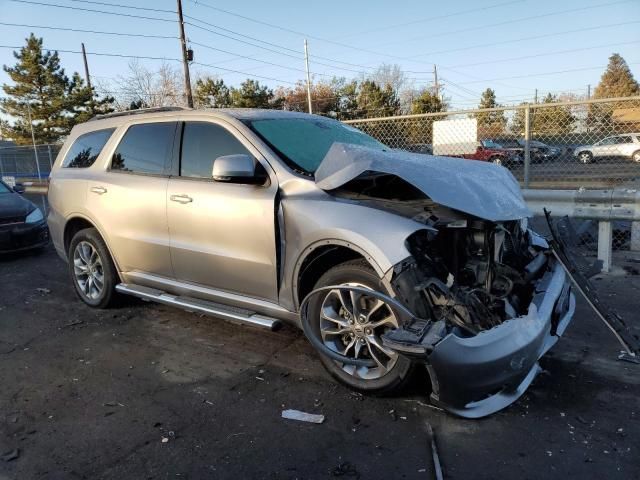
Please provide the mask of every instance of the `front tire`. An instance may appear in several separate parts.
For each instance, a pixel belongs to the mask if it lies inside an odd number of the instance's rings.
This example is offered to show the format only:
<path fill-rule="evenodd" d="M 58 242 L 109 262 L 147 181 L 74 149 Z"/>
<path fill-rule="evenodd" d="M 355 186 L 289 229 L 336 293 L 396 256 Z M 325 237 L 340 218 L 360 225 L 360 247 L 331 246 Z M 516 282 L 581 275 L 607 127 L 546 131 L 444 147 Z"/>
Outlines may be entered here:
<path fill-rule="evenodd" d="M 353 315 L 352 298 L 346 294 L 342 298 L 339 291 L 332 290 L 326 293 L 317 295 L 310 300 L 308 313 L 311 320 L 311 326 L 327 347 L 353 358 L 367 358 L 375 360 L 377 367 L 357 367 L 340 363 L 320 353 L 320 358 L 327 371 L 340 382 L 357 391 L 374 394 L 388 394 L 401 388 L 408 380 L 413 369 L 412 361 L 383 346 L 380 336 L 384 331 L 399 326 L 391 311 L 384 311 L 389 307 L 376 305 L 372 297 L 359 297 L 354 300 L 361 315 Z M 365 260 L 354 260 L 339 265 L 326 272 L 316 283 L 315 288 L 319 288 L 334 285 L 354 285 L 382 292 L 386 291 L 376 274 Z"/>
<path fill-rule="evenodd" d="M 106 308 L 113 305 L 117 297 L 115 287 L 118 282 L 118 275 L 114 264 L 104 241 L 95 228 L 88 228 L 79 231 L 74 235 L 70 243 L 68 254 L 68 261 L 70 273 L 76 293 L 81 300 L 88 305 L 95 308 Z"/>
<path fill-rule="evenodd" d="M 632 154 L 632 160 L 636 163 L 640 163 L 640 149 Z"/>

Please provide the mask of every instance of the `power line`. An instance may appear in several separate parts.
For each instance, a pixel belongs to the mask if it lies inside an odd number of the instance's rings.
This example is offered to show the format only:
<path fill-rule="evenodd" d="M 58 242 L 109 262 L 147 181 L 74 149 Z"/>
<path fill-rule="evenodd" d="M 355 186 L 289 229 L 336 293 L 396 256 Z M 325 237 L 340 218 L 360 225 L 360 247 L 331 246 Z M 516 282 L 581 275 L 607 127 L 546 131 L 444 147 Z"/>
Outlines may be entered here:
<path fill-rule="evenodd" d="M 168 61 L 182 62 L 182 59 L 167 57 L 157 57 L 137 55 L 131 55 L 114 53 L 100 52 L 86 52 L 87 55 L 103 56 L 123 58 L 146 59 Z M 215 65 L 197 62 L 192 62 L 195 64 L 225 71 L 230 73 L 246 75 L 247 77 L 251 77 L 277 81 L 277 82 L 295 85 L 295 83 L 273 77 L 251 74 L 247 72 L 220 67 Z M 58 49 L 52 48 L 50 50 L 65 53 L 71 53 L 80 54 L 83 52 L 76 50 Z M 25 47 L 0 45 L 0 48 L 15 49 L 21 49 Z"/>
<path fill-rule="evenodd" d="M 80 29 L 61 27 L 39 25 L 19 24 L 0 22 L 0 25 L 15 27 L 37 28 L 53 30 L 77 32 L 78 33 L 87 33 L 107 35 L 148 38 L 165 39 L 174 39 L 179 38 L 174 36 L 153 35 L 121 32 L 112 32 Z"/>
<path fill-rule="evenodd" d="M 132 55 L 112 53 L 100 52 L 87 52 L 86 51 L 87 55 L 106 56 L 111 57 L 130 58 L 143 59 L 158 60 L 173 61 L 177 61 L 181 62 L 183 60 L 174 58 L 166 57 L 157 57 L 137 55 Z M 47 48 L 47 50 L 52 50 L 57 52 L 81 54 L 83 52 L 76 50 L 59 49 L 51 48 Z M 14 46 L 0 45 L 0 48 L 13 49 L 23 49 L 25 46 Z"/>
<path fill-rule="evenodd" d="M 635 20 L 633 21 L 604 25 L 600 25 L 572 30 L 566 30 L 559 32 L 541 34 L 541 35 L 532 36 L 496 42 L 481 44 L 475 44 L 470 46 L 430 52 L 416 56 L 421 56 L 434 55 L 454 52 L 486 47 L 506 44 L 549 37 L 554 36 L 558 36 L 575 33 L 621 26 L 640 23 L 640 20 Z M 404 57 L 405 60 L 410 59 L 415 57 Z"/>
<path fill-rule="evenodd" d="M 489 28 L 498 27 L 506 25 L 555 16 L 582 11 L 611 6 L 619 4 L 628 3 L 636 0 L 617 0 L 617 1 L 586 6 L 541 14 L 513 19 L 490 24 L 483 24 L 478 26 L 456 30 L 449 30 L 435 34 L 425 36 L 415 37 L 405 40 L 392 42 L 388 42 L 375 46 L 386 46 L 401 43 L 440 37 L 456 34 L 488 29 Z"/>
<path fill-rule="evenodd" d="M 530 74 L 496 78 L 461 82 L 463 84 L 469 84 L 485 82 L 490 82 L 498 80 L 509 79 L 516 79 L 533 77 L 551 75 L 584 71 L 599 69 L 605 69 L 607 65 L 601 66 L 586 67 L 548 72 L 534 73 Z M 628 65 L 636 65 L 640 64 L 640 62 L 633 63 L 628 63 Z"/>
<path fill-rule="evenodd" d="M 271 46 L 295 53 L 299 53 L 298 50 L 292 49 L 286 46 L 280 45 L 256 38 L 248 35 L 242 34 L 232 30 L 204 21 L 188 15 L 184 15 L 184 17 L 190 20 L 195 21 L 208 26 L 245 38 Z M 191 23 L 188 23 L 193 26 L 198 26 Z"/>
<path fill-rule="evenodd" d="M 101 10 L 91 9 L 72 6 L 63 5 L 26 0 L 8 0 L 12 2 L 44 6 L 58 8 L 95 13 L 99 13 L 104 14 L 118 16 L 141 19 L 156 21 L 176 23 L 174 20 L 152 17 L 116 12 L 112 12 Z"/>
<path fill-rule="evenodd" d="M 536 58 L 561 54 L 592 50 L 602 48 L 640 43 L 640 39 L 635 41 L 606 44 L 594 46 L 565 50 L 559 50 L 523 56 L 507 58 L 502 59 L 471 63 L 451 66 L 451 68 L 459 68 L 475 66 L 489 64 L 507 62 L 531 58 Z"/>
<path fill-rule="evenodd" d="M 472 9 L 454 12 L 447 14 L 425 18 L 403 23 L 386 26 L 352 33 L 343 38 L 362 35 L 364 34 L 386 30 L 390 30 L 420 23 L 430 22 L 443 19 L 470 13 L 489 10 L 494 8 L 503 7 L 511 4 L 520 3 L 526 0 L 517 0 L 513 1 L 510 1 Z"/>
<path fill-rule="evenodd" d="M 143 7 L 127 5 L 108 3 L 109 2 L 104 2 L 88 0 L 67 0 L 69 1 L 81 3 L 93 4 L 97 5 L 114 7 L 131 9 L 135 10 L 148 11 L 159 12 L 163 13 L 176 14 L 176 11 L 172 10 L 160 9 Z"/>

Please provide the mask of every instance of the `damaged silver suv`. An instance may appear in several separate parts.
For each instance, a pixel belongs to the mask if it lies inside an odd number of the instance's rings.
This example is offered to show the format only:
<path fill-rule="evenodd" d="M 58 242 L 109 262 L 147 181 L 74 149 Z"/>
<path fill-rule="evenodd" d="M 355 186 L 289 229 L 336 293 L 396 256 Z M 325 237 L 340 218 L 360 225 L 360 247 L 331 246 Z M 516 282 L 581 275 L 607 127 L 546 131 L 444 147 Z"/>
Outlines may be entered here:
<path fill-rule="evenodd" d="M 331 375 L 359 391 L 385 393 L 402 386 L 417 363 L 426 365 L 432 381 L 432 401 L 461 416 L 480 417 L 506 407 L 521 395 L 539 370 L 537 360 L 552 346 L 570 321 L 576 304 L 567 275 L 550 251 L 546 240 L 526 227 L 529 212 L 514 176 L 504 168 L 480 162 L 395 151 L 351 126 L 322 117 L 284 111 L 159 109 L 106 115 L 75 127 L 63 147 L 51 172 L 48 221 L 55 248 L 67 262 L 77 295 L 88 305 L 101 308 L 111 305 L 119 294 L 128 294 L 241 323 L 276 328 L 282 321 L 301 326 Z"/>

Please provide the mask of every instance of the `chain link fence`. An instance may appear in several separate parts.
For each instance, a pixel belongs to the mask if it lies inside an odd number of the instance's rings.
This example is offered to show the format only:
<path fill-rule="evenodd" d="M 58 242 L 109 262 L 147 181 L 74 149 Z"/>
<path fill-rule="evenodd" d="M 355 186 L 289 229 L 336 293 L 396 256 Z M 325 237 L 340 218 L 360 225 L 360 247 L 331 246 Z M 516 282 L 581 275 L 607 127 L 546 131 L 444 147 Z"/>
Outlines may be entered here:
<path fill-rule="evenodd" d="M 608 189 L 616 187 L 640 188 L 640 97 L 554 103 L 526 104 L 517 106 L 345 121 L 391 147 L 417 153 L 460 157 L 473 161 L 485 161 L 499 164 L 509 169 L 524 188 L 545 189 Z M 630 249 L 632 222 L 613 222 L 613 249 Z M 594 249 L 598 238 L 598 223 L 584 220 L 579 226 L 582 242 Z"/>
<path fill-rule="evenodd" d="M 13 178 L 18 182 L 42 180 L 46 180 L 51 170 L 52 166 L 62 145 L 54 144 L 46 144 L 44 145 L 37 145 L 34 149 L 33 145 L 0 147 L 0 177 L 9 177 Z"/>

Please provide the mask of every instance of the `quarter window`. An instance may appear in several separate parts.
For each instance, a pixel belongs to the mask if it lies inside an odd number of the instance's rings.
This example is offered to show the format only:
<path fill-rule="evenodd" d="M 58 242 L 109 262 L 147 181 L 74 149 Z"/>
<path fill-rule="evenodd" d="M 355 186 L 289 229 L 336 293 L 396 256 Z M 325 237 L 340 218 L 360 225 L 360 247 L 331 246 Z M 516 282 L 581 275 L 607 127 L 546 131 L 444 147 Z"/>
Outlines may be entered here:
<path fill-rule="evenodd" d="M 86 168 L 91 166 L 100 154 L 103 148 L 115 129 L 107 129 L 99 130 L 81 135 L 74 142 L 67 153 L 62 164 L 62 168 Z"/>
<path fill-rule="evenodd" d="M 156 123 L 133 125 L 128 129 L 112 157 L 111 170 L 147 174 L 167 174 L 173 149 L 176 126 L 175 122 L 168 123 Z"/>
<path fill-rule="evenodd" d="M 216 158 L 227 155 L 242 154 L 252 155 L 228 130 L 218 125 L 204 122 L 185 122 L 182 143 L 181 169 L 180 175 L 185 177 L 206 178 L 211 178 L 213 164 Z"/>

